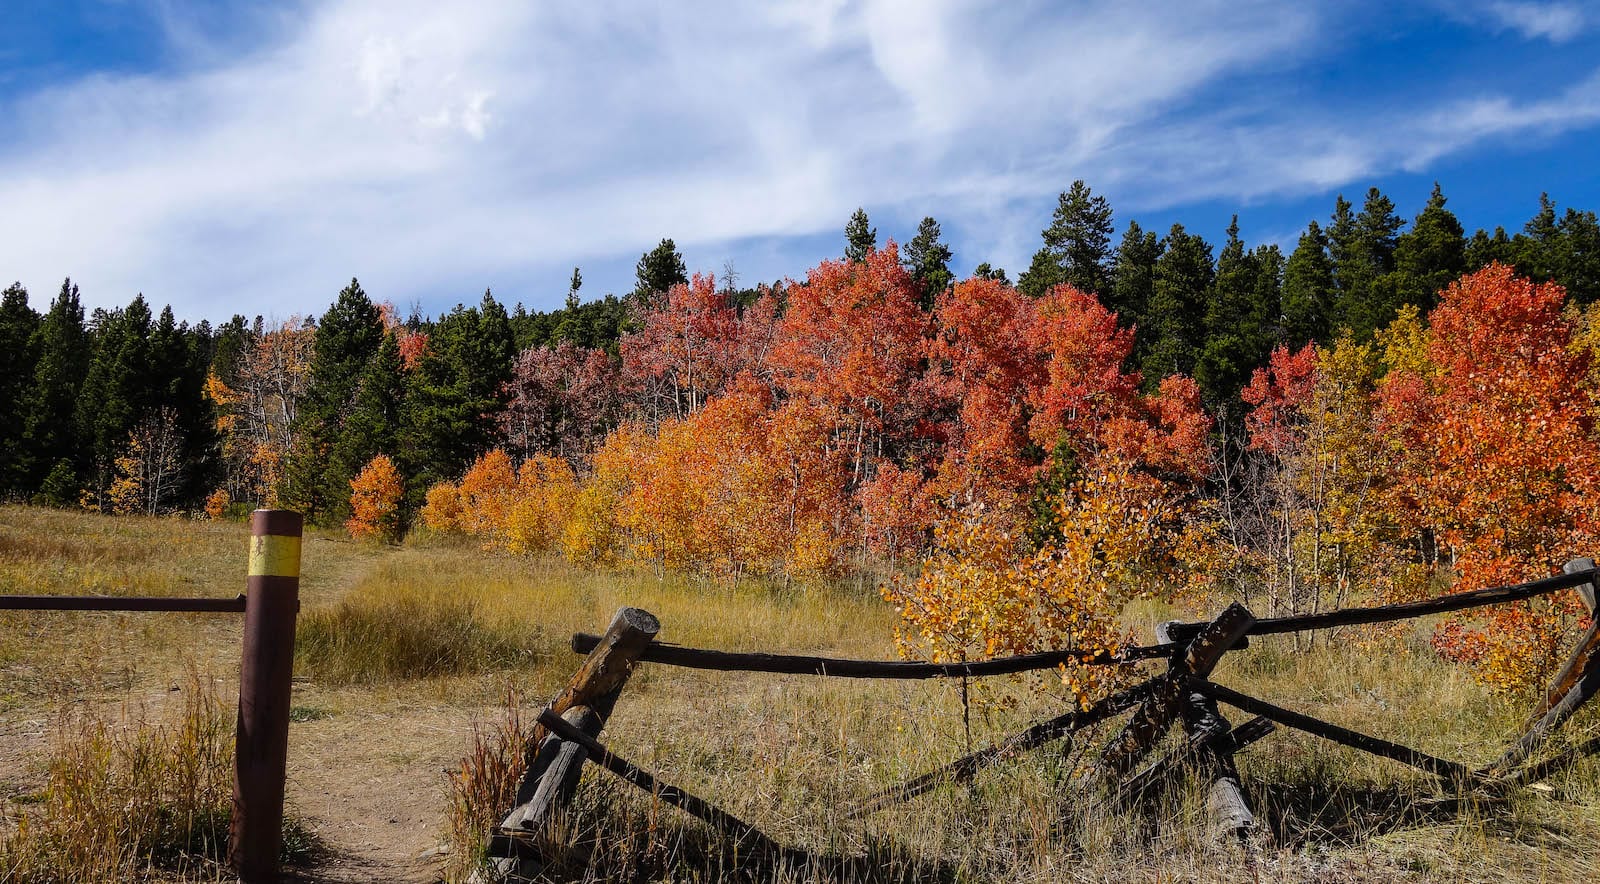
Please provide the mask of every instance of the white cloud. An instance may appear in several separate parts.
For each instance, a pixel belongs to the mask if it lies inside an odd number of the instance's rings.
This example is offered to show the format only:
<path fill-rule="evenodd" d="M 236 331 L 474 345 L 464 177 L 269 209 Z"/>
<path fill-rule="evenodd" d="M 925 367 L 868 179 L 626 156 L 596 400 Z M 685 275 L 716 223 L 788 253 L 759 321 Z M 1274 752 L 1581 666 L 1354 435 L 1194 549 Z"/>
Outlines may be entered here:
<path fill-rule="evenodd" d="M 1545 39 L 1557 43 L 1571 40 L 1583 31 L 1586 25 L 1584 9 L 1572 3 L 1511 2 L 1511 0 L 1503 0 L 1487 4 L 1486 10 L 1498 28 L 1513 30 L 1528 39 Z"/>
<path fill-rule="evenodd" d="M 123 303 L 138 289 L 190 316 L 318 310 L 353 273 L 377 296 L 437 306 L 547 267 L 562 280 L 573 264 L 627 263 L 663 235 L 718 262 L 730 253 L 752 279 L 803 271 L 804 264 L 774 267 L 772 243 L 838 229 L 853 208 L 938 214 L 947 229 L 1011 267 L 1024 260 L 1051 194 L 1078 176 L 1114 191 L 1134 209 L 1214 196 L 1248 197 L 1322 189 L 1527 127 L 1575 125 L 1594 84 L 1542 102 L 1476 101 L 1348 135 L 1341 119 L 1298 106 L 1272 113 L 1196 112 L 1198 99 L 1260 70 L 1284 70 L 1316 54 L 1324 24 L 1302 5 L 1263 1 L 1076 3 L 1063 12 L 1039 0 L 980 9 L 967 0 L 653 6 L 610 0 L 585 4 L 329 0 L 272 46 L 183 74 L 85 78 L 32 96 L 16 109 L 17 138 L 0 152 L 0 205 L 26 208 L 0 214 L 0 272 L 47 293 L 69 272 L 96 303 Z M 590 291 L 628 287 L 590 275 Z M 745 267 L 736 242 L 756 245 Z"/>

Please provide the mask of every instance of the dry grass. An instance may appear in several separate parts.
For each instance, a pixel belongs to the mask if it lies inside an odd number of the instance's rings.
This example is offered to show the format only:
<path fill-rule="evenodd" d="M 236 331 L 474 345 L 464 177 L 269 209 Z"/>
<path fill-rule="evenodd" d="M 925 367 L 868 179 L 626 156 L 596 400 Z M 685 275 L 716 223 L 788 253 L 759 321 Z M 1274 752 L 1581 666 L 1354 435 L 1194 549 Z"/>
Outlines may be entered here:
<path fill-rule="evenodd" d="M 123 709 L 114 718 L 87 708 L 64 709 L 55 724 L 44 784 L 38 792 L 11 799 L 9 826 L 0 846 L 0 881 L 83 882 L 154 880 L 226 880 L 224 860 L 230 817 L 234 741 L 233 716 L 217 698 L 210 681 L 195 677 L 183 689 L 181 707 L 164 713 L 145 709 Z M 291 826 L 290 848 L 301 852 L 308 844 L 303 834 Z"/>
<path fill-rule="evenodd" d="M 1249 795 L 1263 826 L 1251 850 L 1219 850 L 1204 835 L 1202 793 L 1186 786 L 1128 813 L 1109 814 L 1076 783 L 1106 732 L 1025 755 L 981 773 L 972 788 L 948 787 L 860 821 L 846 815 L 865 795 L 961 754 L 966 748 L 958 693 L 944 683 L 874 682 L 688 671 L 646 665 L 629 685 L 603 737 L 615 751 L 729 810 L 807 854 L 804 863 L 750 867 L 724 852 L 699 824 L 596 771 L 586 777 L 579 799 L 554 836 L 573 847 L 555 874 L 569 880 L 1138 881 L 1239 880 L 1574 880 L 1600 871 L 1600 766 L 1588 761 L 1553 781 L 1553 793 L 1520 793 L 1494 803 L 1451 803 L 1421 774 L 1295 733 L 1275 733 L 1239 757 Z M 391 837 L 380 849 L 408 854 L 455 834 L 456 849 L 420 875 L 464 870 L 471 859 L 465 835 L 493 815 L 514 756 L 503 704 L 508 683 L 526 697 L 521 722 L 569 676 L 578 659 L 565 648 L 571 631 L 599 631 L 620 605 L 644 607 L 662 618 L 664 641 L 737 650 L 787 650 L 869 658 L 892 658 L 893 613 L 869 589 L 738 587 L 646 575 L 594 573 L 552 562 L 492 556 L 461 546 L 366 547 L 316 535 L 306 543 L 301 673 L 295 701 L 308 715 L 291 733 L 305 778 L 313 757 L 327 777 L 375 777 L 344 751 L 354 733 L 404 788 L 386 798 L 397 807 L 430 800 L 438 810 L 431 832 Z M 1468 763 L 1489 761 L 1517 730 L 1523 709 L 1489 696 L 1461 671 L 1438 661 L 1421 642 L 1368 648 L 1351 631 L 1309 651 L 1295 651 L 1287 638 L 1268 638 L 1224 659 L 1217 681 L 1310 714 Z M 121 579 L 173 594 L 232 595 L 242 583 L 243 527 L 0 509 L 0 592 L 84 591 L 85 579 L 108 590 Z M 229 619 L 92 615 L 76 622 L 54 614 L 45 626 L 0 637 L 13 714 L 30 715 L 65 690 L 106 698 L 160 688 L 196 658 L 223 672 L 236 665 L 237 624 Z M 982 744 L 1061 711 L 1066 700 L 1002 678 L 973 715 L 974 741 Z M 1128 624 L 1141 634 L 1179 612 L 1146 604 L 1128 612 Z M 370 663 L 375 649 L 406 647 L 417 631 L 463 635 Z M 472 781 L 451 783 L 438 769 L 470 749 Z M 297 780 L 292 762 L 290 801 L 311 800 L 314 782 Z M 339 832 L 336 806 L 318 811 L 325 830 Z M 1568 726 L 1576 737 L 1595 725 L 1591 712 Z M 440 647 L 474 646 L 439 666 Z M 437 731 L 437 740 L 420 749 L 406 741 Z M 168 552 L 140 558 L 151 542 Z"/>

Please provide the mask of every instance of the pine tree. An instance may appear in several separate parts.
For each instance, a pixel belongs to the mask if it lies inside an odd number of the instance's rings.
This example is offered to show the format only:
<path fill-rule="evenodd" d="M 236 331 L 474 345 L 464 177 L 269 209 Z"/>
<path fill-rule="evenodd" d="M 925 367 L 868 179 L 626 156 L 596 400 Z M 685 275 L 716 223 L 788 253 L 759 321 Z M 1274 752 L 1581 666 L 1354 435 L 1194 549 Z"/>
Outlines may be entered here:
<path fill-rule="evenodd" d="M 565 305 L 567 311 L 575 311 L 579 304 L 578 293 L 582 286 L 582 277 L 580 268 L 575 266 L 572 273 L 569 283 L 569 290 L 566 299 Z"/>
<path fill-rule="evenodd" d="M 671 238 L 664 238 L 655 248 L 644 253 L 636 264 L 636 286 L 633 294 L 636 301 L 646 305 L 675 285 L 688 283 L 688 275 L 685 263 Z"/>
<path fill-rule="evenodd" d="M 1156 263 L 1154 282 L 1147 319 L 1151 343 L 1142 362 L 1145 383 L 1152 389 L 1166 376 L 1177 373 L 1190 375 L 1194 373 L 1204 334 L 1207 292 L 1211 289 L 1215 273 L 1211 246 L 1200 236 L 1188 233 L 1181 224 L 1174 224 L 1165 240 L 1165 251 Z"/>
<path fill-rule="evenodd" d="M 1284 342 L 1291 351 L 1297 351 L 1309 342 L 1328 343 L 1331 337 L 1336 292 L 1333 262 L 1329 255 L 1329 240 L 1316 221 L 1312 219 L 1286 263 L 1282 288 L 1282 309 Z"/>
<path fill-rule="evenodd" d="M 1541 194 L 1539 212 L 1526 224 L 1522 233 L 1513 238 L 1502 259 L 1509 257 L 1519 272 L 1539 281 L 1551 280 L 1559 283 L 1567 289 L 1571 299 L 1580 304 L 1590 303 L 1600 296 L 1600 225 L 1594 212 L 1579 212 L 1570 208 L 1558 217 L 1555 202 L 1546 194 Z"/>
<path fill-rule="evenodd" d="M 220 443 L 212 406 L 204 393 L 206 378 L 214 355 L 203 330 L 176 321 L 170 306 L 165 306 L 151 330 L 151 376 L 154 386 L 152 401 L 139 420 L 149 420 L 158 412 L 165 412 L 172 422 L 183 470 L 182 481 L 175 484 L 171 504 L 182 507 L 194 505 L 221 480 Z"/>
<path fill-rule="evenodd" d="M 1270 352 L 1279 305 L 1278 275 L 1282 268 L 1282 259 L 1275 247 L 1247 252 L 1239 235 L 1238 219 L 1235 214 L 1227 231 L 1227 240 L 1217 260 L 1217 273 L 1206 302 L 1205 334 L 1195 371 L 1205 401 L 1214 408 L 1232 405 L 1255 367 L 1263 363 Z"/>
<path fill-rule="evenodd" d="M 858 207 L 845 226 L 846 246 L 844 259 L 852 263 L 865 261 L 868 255 L 877 249 L 877 230 L 870 226 L 868 215 L 863 208 Z"/>
<path fill-rule="evenodd" d="M 1039 297 L 1053 285 L 1064 282 L 1088 294 L 1102 295 L 1106 293 L 1111 274 L 1110 260 L 1112 255 L 1110 240 L 1114 228 L 1112 210 L 1105 197 L 1093 195 L 1091 190 L 1082 179 L 1073 182 L 1068 191 L 1061 193 L 1049 227 L 1042 231 L 1044 246 L 1036 255 L 1029 271 L 1019 281 L 1019 288 L 1032 297 Z"/>
<path fill-rule="evenodd" d="M 29 306 L 27 290 L 15 282 L 0 295 L 0 500 L 7 499 L 26 489 L 24 424 L 29 386 L 35 369 L 34 337 L 40 325 L 41 317 Z"/>
<path fill-rule="evenodd" d="M 1009 285 L 1010 281 L 1004 268 L 993 268 L 989 262 L 981 262 L 974 270 L 972 276 L 979 279 L 988 279 Z"/>
<path fill-rule="evenodd" d="M 1156 264 L 1162 254 L 1164 244 L 1154 231 L 1144 231 L 1136 221 L 1130 221 L 1115 255 L 1111 289 L 1102 299 L 1108 308 L 1119 314 L 1123 326 L 1144 328 L 1148 325 L 1146 318 L 1153 294 Z M 1136 342 L 1136 354 L 1142 354 L 1142 347 L 1149 342 L 1142 339 Z"/>
<path fill-rule="evenodd" d="M 329 472 L 334 475 L 356 476 L 365 465 L 377 455 L 397 451 L 401 424 L 404 414 L 405 384 L 398 337 L 395 332 L 389 331 L 363 372 L 357 387 L 351 407 L 329 456 Z M 349 498 L 343 502 L 332 505 L 327 519 L 332 523 L 348 517 Z"/>
<path fill-rule="evenodd" d="M 360 380 L 385 336 L 379 310 L 354 278 L 322 317 L 318 325 L 306 392 L 298 413 L 281 496 L 282 500 L 319 524 L 333 524 L 333 517 L 348 504 L 350 474 L 328 457 L 339 439 L 341 423 L 349 411 Z"/>
<path fill-rule="evenodd" d="M 1445 206 L 1446 200 L 1439 185 L 1436 181 L 1426 205 L 1413 222 L 1411 230 L 1397 237 L 1394 254 L 1394 270 L 1392 286 L 1396 299 L 1395 308 L 1406 304 L 1418 306 L 1425 314 L 1434 306 L 1438 293 L 1466 271 L 1466 260 L 1464 231 L 1458 219 Z"/>
<path fill-rule="evenodd" d="M 116 461 L 125 451 L 131 433 L 156 402 L 156 381 L 151 349 L 152 314 L 141 293 L 126 308 L 95 312 L 93 354 L 77 400 L 77 424 L 83 428 L 85 445 L 80 471 L 89 492 L 105 506 L 110 506 L 105 494 L 115 476 Z"/>
<path fill-rule="evenodd" d="M 505 406 L 505 384 L 511 379 L 515 349 L 509 318 L 503 308 L 487 290 L 479 306 L 468 309 L 459 305 L 436 323 L 431 334 L 428 354 L 409 376 L 405 397 L 406 415 L 398 454 L 404 473 L 414 481 L 413 496 L 423 493 L 433 483 L 456 480 L 474 459 L 493 448 L 498 440 L 498 416 Z"/>
<path fill-rule="evenodd" d="M 1394 211 L 1394 203 L 1375 188 L 1369 188 L 1361 214 L 1349 217 L 1350 204 L 1340 197 L 1336 206 L 1334 224 L 1330 231 L 1333 248 L 1338 295 L 1336 310 L 1341 325 L 1349 329 L 1358 341 L 1368 340 L 1376 330 L 1385 326 L 1391 321 L 1398 307 L 1398 296 L 1388 275 L 1394 270 L 1394 254 L 1400 229 L 1405 223 Z"/>
<path fill-rule="evenodd" d="M 1017 286 L 1019 291 L 1031 298 L 1038 299 L 1056 286 L 1066 281 L 1066 275 L 1058 256 L 1053 253 L 1046 247 L 1041 247 L 1032 257 L 1029 268 L 1019 276 Z"/>
<path fill-rule="evenodd" d="M 67 278 L 35 333 L 32 348 L 37 358 L 25 408 L 24 422 L 25 490 L 39 490 L 44 501 L 58 505 L 76 503 L 80 477 L 77 459 L 81 451 L 81 431 L 75 419 L 78 394 L 92 354 L 78 288 Z"/>
<path fill-rule="evenodd" d="M 1464 248 L 1467 271 L 1474 272 L 1496 261 L 1508 264 L 1515 264 L 1516 258 L 1514 243 L 1503 227 L 1497 227 L 1492 235 L 1481 229 L 1475 232 Z"/>
<path fill-rule="evenodd" d="M 941 241 L 941 231 L 938 222 L 931 217 L 925 217 L 919 226 L 917 235 L 907 245 L 901 258 L 919 289 L 919 303 L 925 309 L 930 309 L 937 297 L 945 291 L 954 281 L 954 276 L 948 267 L 953 254 L 949 246 Z"/>

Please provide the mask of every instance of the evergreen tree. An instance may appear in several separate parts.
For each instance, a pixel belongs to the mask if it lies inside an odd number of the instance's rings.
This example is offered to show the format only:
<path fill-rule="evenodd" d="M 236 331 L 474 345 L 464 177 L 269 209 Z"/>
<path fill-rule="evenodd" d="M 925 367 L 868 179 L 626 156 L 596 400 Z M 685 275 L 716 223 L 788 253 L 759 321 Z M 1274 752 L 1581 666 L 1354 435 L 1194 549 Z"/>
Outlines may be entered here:
<path fill-rule="evenodd" d="M 1539 211 L 1505 251 L 1520 273 L 1539 281 L 1552 280 L 1564 286 L 1572 300 L 1581 304 L 1590 303 L 1600 296 L 1600 225 L 1594 212 L 1579 212 L 1570 208 L 1558 217 L 1555 202 L 1546 194 L 1541 194 Z"/>
<path fill-rule="evenodd" d="M 1174 224 L 1165 241 L 1165 250 L 1157 262 L 1147 319 L 1150 344 L 1141 365 L 1146 385 L 1153 388 L 1166 376 L 1177 373 L 1193 375 L 1203 341 L 1206 311 L 1206 294 L 1211 288 L 1215 273 L 1211 246 L 1200 236 L 1187 233 L 1181 224 Z"/>
<path fill-rule="evenodd" d="M 37 358 L 24 411 L 24 488 L 29 491 L 39 490 L 45 502 L 60 505 L 75 503 L 80 485 L 79 463 L 81 433 L 75 419 L 78 394 L 91 357 L 90 344 L 78 288 L 67 278 L 36 331 L 31 349 Z"/>
<path fill-rule="evenodd" d="M 1264 363 L 1274 341 L 1275 322 L 1279 312 L 1279 275 L 1282 270 L 1282 258 L 1275 246 L 1247 252 L 1239 235 L 1238 219 L 1235 215 L 1227 231 L 1227 241 L 1218 257 L 1216 274 L 1206 303 L 1205 336 L 1194 373 L 1205 400 L 1213 408 L 1231 406 L 1256 366 Z M 1243 414 L 1237 409 L 1229 409 L 1236 416 Z"/>
<path fill-rule="evenodd" d="M 578 293 L 582 286 L 582 278 L 580 268 L 575 266 L 572 273 L 569 283 L 569 290 L 566 299 L 565 306 L 568 311 L 575 311 L 579 304 Z"/>
<path fill-rule="evenodd" d="M 372 458 L 380 453 L 394 456 L 397 451 L 405 398 L 405 382 L 397 334 L 391 331 L 384 335 L 378 349 L 362 374 L 348 415 L 330 454 L 330 471 L 339 475 L 348 475 L 353 479 Z M 349 518 L 349 496 L 347 487 L 344 502 L 330 505 L 329 521 L 336 521 Z"/>
<path fill-rule="evenodd" d="M 1105 197 L 1093 195 L 1091 190 L 1082 179 L 1073 182 L 1069 190 L 1060 194 L 1050 225 L 1042 233 L 1044 247 L 1037 253 L 1028 273 L 1019 282 L 1019 288 L 1032 297 L 1039 297 L 1053 285 L 1064 282 L 1086 293 L 1098 295 L 1106 294 L 1111 274 L 1111 235 L 1114 229 L 1111 207 Z"/>
<path fill-rule="evenodd" d="M 229 321 L 218 328 L 215 334 L 209 369 L 221 381 L 230 388 L 237 389 L 240 369 L 245 355 L 255 344 L 256 340 L 244 316 L 236 314 Z"/>
<path fill-rule="evenodd" d="M 40 324 L 40 316 L 29 306 L 27 290 L 15 282 L 0 295 L 0 500 L 8 499 L 26 489 L 24 425 L 29 387 L 35 369 L 34 338 Z"/>
<path fill-rule="evenodd" d="M 362 377 L 383 340 L 384 332 L 379 308 L 371 300 L 355 278 L 350 281 L 318 323 L 305 397 L 299 408 L 281 496 L 284 502 L 319 524 L 332 524 L 349 503 L 349 483 L 355 474 L 329 458 Z"/>
<path fill-rule="evenodd" d="M 877 249 L 877 236 L 876 229 L 870 226 L 868 216 L 863 208 L 858 208 L 852 215 L 845 228 L 846 244 L 844 259 L 852 263 L 865 261 L 868 255 Z"/>
<path fill-rule="evenodd" d="M 1156 265 L 1162 253 L 1163 243 L 1154 231 L 1144 231 L 1137 221 L 1130 221 L 1115 255 L 1111 288 L 1102 299 L 1108 308 L 1118 313 L 1124 326 L 1143 328 L 1147 326 L 1146 318 L 1153 293 Z M 1139 344 L 1135 352 L 1142 352 Z"/>
<path fill-rule="evenodd" d="M 166 306 L 151 330 L 151 376 L 154 386 L 150 402 L 140 420 L 151 420 L 159 411 L 171 417 L 180 448 L 181 480 L 176 483 L 170 504 L 182 507 L 197 503 L 220 479 L 220 439 L 217 434 L 213 409 L 204 392 L 207 373 L 214 356 L 206 335 L 201 330 L 176 321 L 171 308 Z"/>
<path fill-rule="evenodd" d="M 125 452 L 130 434 L 156 402 L 157 382 L 151 348 L 152 314 L 141 293 L 126 308 L 95 312 L 93 354 L 78 397 L 76 421 L 85 434 L 79 473 L 91 493 L 107 507 L 106 493 L 113 479 L 116 459 Z"/>
<path fill-rule="evenodd" d="M 1492 235 L 1481 229 L 1475 232 L 1464 248 L 1467 271 L 1476 271 L 1496 261 L 1508 264 L 1516 264 L 1515 246 L 1503 227 L 1497 227 Z"/>
<path fill-rule="evenodd" d="M 1282 285 L 1282 315 L 1284 344 L 1297 351 L 1309 342 L 1330 343 L 1336 291 L 1333 263 L 1329 255 L 1329 240 L 1316 221 L 1312 219 L 1287 262 Z"/>
<path fill-rule="evenodd" d="M 972 276 L 976 278 L 993 280 L 1009 286 L 1010 282 L 1005 269 L 992 267 L 989 262 L 981 262 L 974 270 Z"/>
<path fill-rule="evenodd" d="M 438 321 L 431 333 L 428 354 L 410 375 L 405 396 L 406 414 L 398 456 L 404 465 L 402 472 L 415 479 L 412 500 L 434 482 L 457 479 L 474 459 L 494 446 L 498 436 L 497 416 L 504 407 L 504 387 L 512 375 L 515 344 L 508 315 L 488 291 L 479 306 L 469 309 L 459 306 Z"/>
<path fill-rule="evenodd" d="M 916 235 L 906 246 L 902 261 L 918 286 L 921 305 L 925 310 L 931 308 L 937 296 L 943 293 L 954 282 L 954 277 L 948 266 L 953 254 L 951 248 L 941 241 L 941 231 L 938 222 L 931 217 L 925 217 L 920 224 Z"/>
<path fill-rule="evenodd" d="M 1425 314 L 1436 302 L 1437 293 L 1466 271 L 1466 243 L 1462 226 L 1454 214 L 1445 208 L 1446 200 L 1439 185 L 1435 182 L 1429 201 L 1413 222 L 1411 229 L 1397 238 L 1394 256 L 1395 268 L 1391 283 L 1396 299 L 1396 307 L 1404 304 L 1417 305 Z"/>
<path fill-rule="evenodd" d="M 689 282 L 686 266 L 672 239 L 664 238 L 655 248 L 644 253 L 636 264 L 636 286 L 633 295 L 640 304 L 649 304 L 655 297 L 676 285 Z"/>
<path fill-rule="evenodd" d="M 1056 286 L 1066 281 L 1065 271 L 1058 257 L 1046 247 L 1041 247 L 1032 257 L 1029 267 L 1018 278 L 1017 287 L 1019 291 L 1031 298 L 1039 298 Z"/>
<path fill-rule="evenodd" d="M 1394 269 L 1394 255 L 1403 221 L 1394 211 L 1394 203 L 1374 187 L 1369 189 L 1361 213 L 1352 219 L 1348 218 L 1349 203 L 1339 200 L 1344 210 L 1343 217 L 1336 206 L 1335 223 L 1330 232 L 1334 247 L 1335 273 L 1339 288 L 1336 312 L 1342 325 L 1350 329 L 1357 340 L 1365 340 L 1392 320 L 1399 305 L 1399 297 L 1389 276 Z"/>

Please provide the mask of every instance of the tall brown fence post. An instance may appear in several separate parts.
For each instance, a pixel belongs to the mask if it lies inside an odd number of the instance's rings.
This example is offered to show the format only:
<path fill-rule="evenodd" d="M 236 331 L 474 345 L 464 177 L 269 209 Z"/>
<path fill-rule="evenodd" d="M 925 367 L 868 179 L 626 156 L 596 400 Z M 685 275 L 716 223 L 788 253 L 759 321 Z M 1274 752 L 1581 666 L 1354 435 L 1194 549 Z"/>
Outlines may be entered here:
<path fill-rule="evenodd" d="M 235 777 L 228 854 L 229 864 L 245 884 L 277 880 L 281 844 L 295 626 L 299 604 L 298 595 L 303 522 L 301 514 L 280 510 L 256 510 L 252 516 L 237 725 Z"/>

